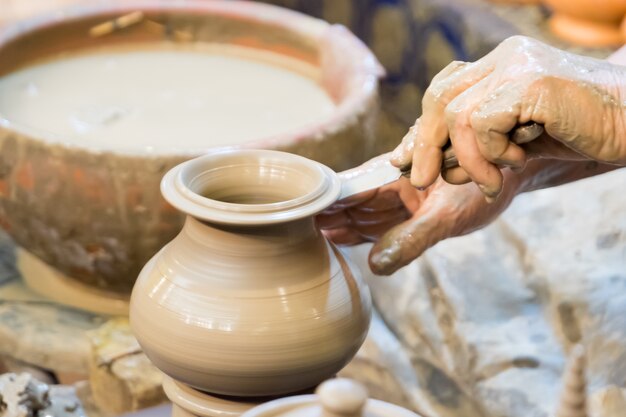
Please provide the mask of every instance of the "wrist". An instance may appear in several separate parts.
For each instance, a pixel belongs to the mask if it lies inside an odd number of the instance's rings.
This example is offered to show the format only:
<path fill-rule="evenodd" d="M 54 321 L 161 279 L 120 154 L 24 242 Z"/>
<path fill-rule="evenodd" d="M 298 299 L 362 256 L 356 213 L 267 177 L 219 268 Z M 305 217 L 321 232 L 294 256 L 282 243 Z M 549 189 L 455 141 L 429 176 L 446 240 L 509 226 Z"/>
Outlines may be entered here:
<path fill-rule="evenodd" d="M 554 164 L 558 164 L 559 162 L 555 160 L 541 159 L 535 159 L 528 162 L 522 171 L 517 172 L 518 189 L 518 193 L 522 193 L 532 191 L 539 189 L 545 188 L 548 177 L 550 177 L 549 172 L 555 170 L 549 165 Z"/>
<path fill-rule="evenodd" d="M 518 193 L 527 192 L 560 185 L 601 174 L 617 169 L 622 168 L 618 165 L 602 163 L 592 160 L 575 161 L 551 159 L 537 159 L 529 161 L 523 171 L 519 173 L 519 184 Z"/>

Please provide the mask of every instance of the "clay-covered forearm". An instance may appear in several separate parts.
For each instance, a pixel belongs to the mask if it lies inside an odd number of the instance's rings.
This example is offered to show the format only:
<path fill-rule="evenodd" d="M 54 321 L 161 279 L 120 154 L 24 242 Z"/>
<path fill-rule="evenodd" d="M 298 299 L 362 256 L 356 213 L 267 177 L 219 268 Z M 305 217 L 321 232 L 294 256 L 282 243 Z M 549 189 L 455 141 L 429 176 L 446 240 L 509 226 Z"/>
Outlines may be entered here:
<path fill-rule="evenodd" d="M 537 159 L 529 162 L 524 170 L 519 175 L 520 192 L 525 192 L 552 187 L 590 177 L 625 167 L 618 165 L 602 163 L 593 160 L 577 161 L 546 159 Z"/>

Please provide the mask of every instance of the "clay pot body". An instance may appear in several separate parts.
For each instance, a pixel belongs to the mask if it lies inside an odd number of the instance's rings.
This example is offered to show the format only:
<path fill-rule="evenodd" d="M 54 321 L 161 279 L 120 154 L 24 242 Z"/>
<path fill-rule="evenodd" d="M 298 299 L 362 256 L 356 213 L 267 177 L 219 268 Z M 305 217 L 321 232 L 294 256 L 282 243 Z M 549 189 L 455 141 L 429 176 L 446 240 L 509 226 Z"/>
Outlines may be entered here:
<path fill-rule="evenodd" d="M 626 14 L 626 3 L 622 0 L 545 0 L 546 4 L 552 9 L 554 13 L 549 22 L 551 30 L 558 36 L 572 43 L 589 47 L 612 46 L 619 46 L 625 42 L 620 31 L 620 23 Z"/>
<path fill-rule="evenodd" d="M 188 215 L 181 233 L 150 260 L 140 274 L 132 293 L 130 315 L 133 331 L 145 352 L 156 366 L 177 381 L 206 392 L 235 396 L 258 396 L 279 395 L 312 387 L 340 370 L 354 355 L 366 336 L 370 318 L 370 296 L 356 269 L 315 227 L 313 216 L 336 200 L 341 188 L 337 175 L 322 165 L 295 155 L 272 151 L 216 152 L 185 163 L 169 172 L 163 179 L 162 191 L 167 201 Z"/>
<path fill-rule="evenodd" d="M 26 133 L 10 120 L 0 124 L 0 223 L 10 234 L 17 244 L 71 281 L 70 285 L 101 291 L 105 295 L 127 297 L 142 266 L 180 230 L 184 216 L 163 201 L 159 193 L 159 183 L 164 173 L 176 164 L 205 153 L 212 146 L 208 140 L 206 149 L 196 150 L 179 149 L 165 154 L 105 152 L 78 146 L 66 146 L 62 140 L 54 143 Z M 236 46 L 287 58 L 313 71 L 319 84 L 333 99 L 337 106 L 331 117 L 315 125 L 267 138 L 253 138 L 241 148 L 277 149 L 307 156 L 337 169 L 352 167 L 375 154 L 373 128 L 377 106 L 377 80 L 382 72 L 375 58 L 359 40 L 342 27 L 332 26 L 322 21 L 276 7 L 252 2 L 218 1 L 165 2 L 156 0 L 121 0 L 85 4 L 65 11 L 31 19 L 5 29 L 0 35 L 0 76 L 46 58 L 93 48 L 138 43 L 159 43 L 170 40 L 139 25 L 102 37 L 88 36 L 92 26 L 140 9 L 148 19 L 167 24 L 170 32 L 180 30 L 193 36 L 193 42 Z M 39 268 L 34 280 L 47 279 L 43 270 Z"/>

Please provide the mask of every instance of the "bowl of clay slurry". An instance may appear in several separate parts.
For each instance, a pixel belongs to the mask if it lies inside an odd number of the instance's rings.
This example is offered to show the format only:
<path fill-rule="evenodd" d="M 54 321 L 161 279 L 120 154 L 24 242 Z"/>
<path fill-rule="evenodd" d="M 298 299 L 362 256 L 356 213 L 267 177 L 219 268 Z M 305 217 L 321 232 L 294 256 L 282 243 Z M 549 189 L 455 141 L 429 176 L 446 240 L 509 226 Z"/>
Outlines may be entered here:
<path fill-rule="evenodd" d="M 380 66 L 364 45 L 344 28 L 269 5 L 231 1 L 196 1 L 174 2 L 130 0 L 85 5 L 25 21 L 5 29 L 0 35 L 0 222 L 18 245 L 18 266 L 30 287 L 52 299 L 98 312 L 125 313 L 130 290 L 142 265 L 180 230 L 183 217 L 160 197 L 159 183 L 164 173 L 175 165 L 218 147 L 277 149 L 306 156 L 339 170 L 353 166 L 372 156 L 375 146 L 372 128 L 375 123 Z"/>
<path fill-rule="evenodd" d="M 176 382 L 166 386 L 168 395 L 179 389 L 208 393 L 204 397 L 209 404 L 215 399 L 211 395 L 255 397 L 288 394 L 313 387 L 341 370 L 359 349 L 368 331 L 371 307 L 369 292 L 357 269 L 315 226 L 315 215 L 352 189 L 354 178 L 344 180 L 328 167 L 298 155 L 268 150 L 237 150 L 211 153 L 175 167 L 164 177 L 161 187 L 165 200 L 187 215 L 183 230 L 150 260 L 140 273 L 132 292 L 130 308 L 130 322 L 135 336 L 152 363 Z"/>

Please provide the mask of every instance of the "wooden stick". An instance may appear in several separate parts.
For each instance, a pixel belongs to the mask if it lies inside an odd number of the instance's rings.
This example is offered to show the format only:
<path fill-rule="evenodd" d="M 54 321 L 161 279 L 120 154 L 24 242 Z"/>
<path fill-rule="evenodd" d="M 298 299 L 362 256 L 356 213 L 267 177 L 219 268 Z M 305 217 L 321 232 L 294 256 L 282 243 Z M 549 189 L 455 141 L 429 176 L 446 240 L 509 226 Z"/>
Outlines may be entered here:
<path fill-rule="evenodd" d="M 104 22 L 95 26 L 90 29 L 89 34 L 93 37 L 97 37 L 107 35 L 121 29 L 123 29 L 141 22 L 144 18 L 144 14 L 140 11 L 136 11 L 119 17 L 115 19 Z"/>
<path fill-rule="evenodd" d="M 194 35 L 190 32 L 186 30 L 173 30 L 173 33 L 170 27 L 164 24 L 155 21 L 150 19 L 146 19 L 143 24 L 144 28 L 148 31 L 154 34 L 167 36 L 171 32 L 171 36 L 174 41 L 181 42 L 190 42 L 194 40 Z"/>

